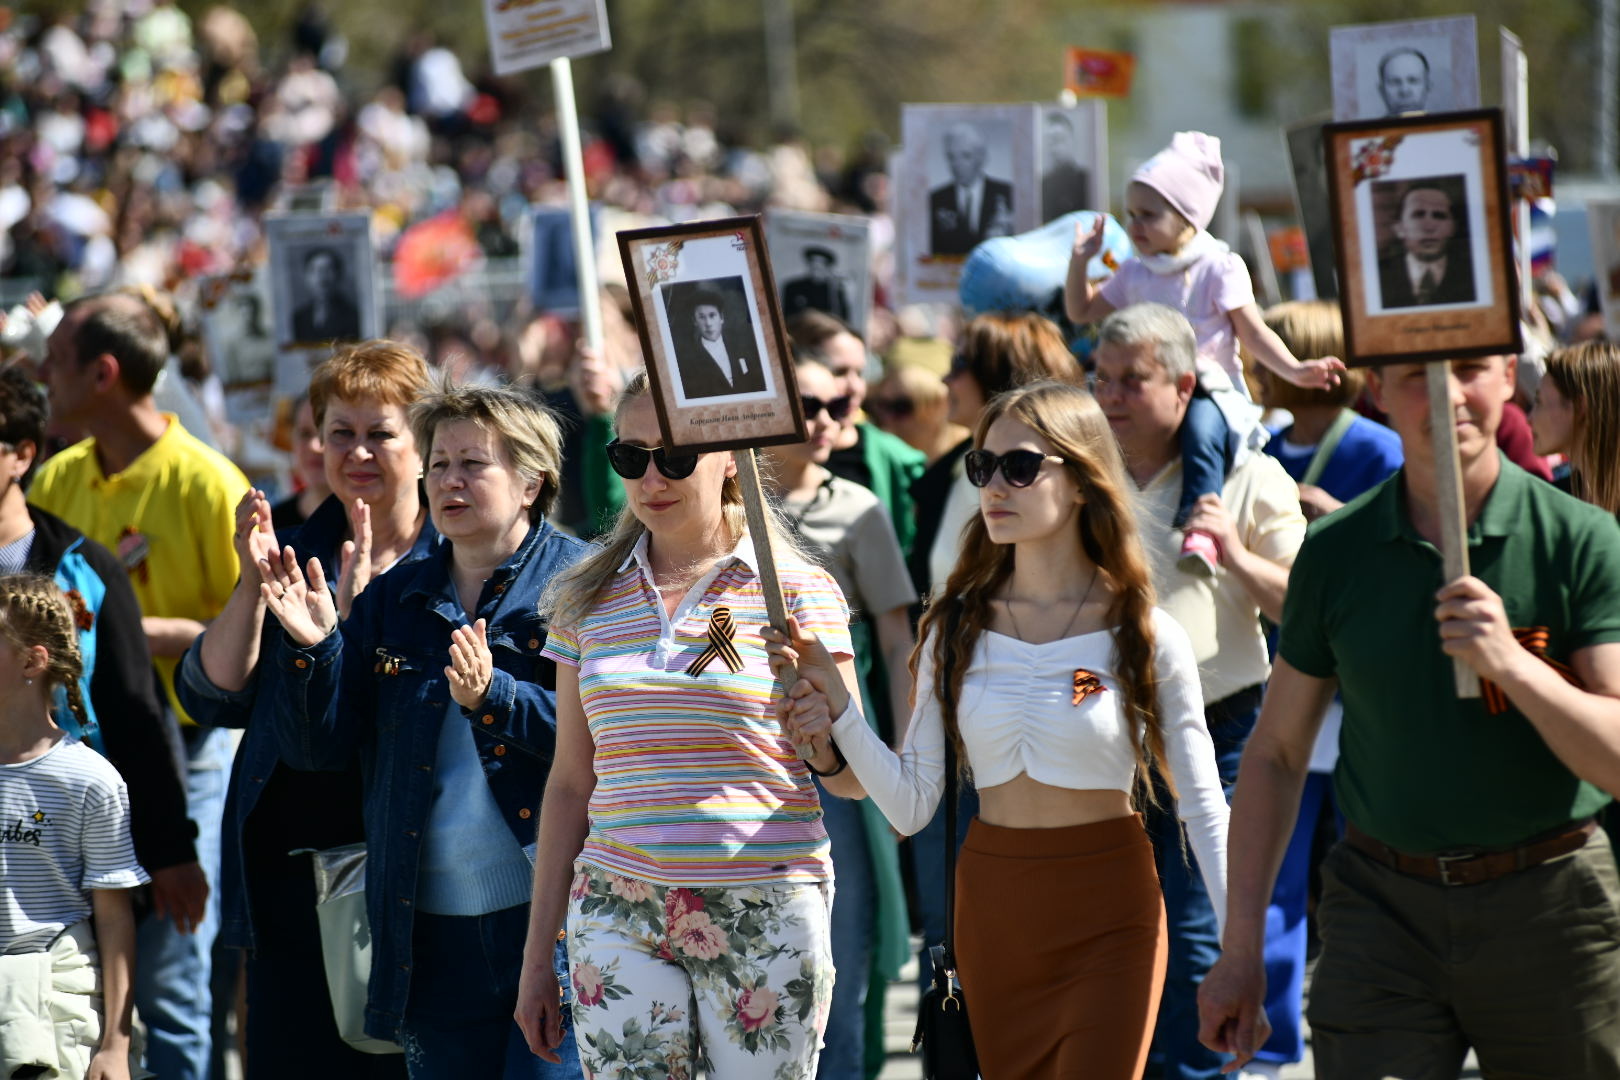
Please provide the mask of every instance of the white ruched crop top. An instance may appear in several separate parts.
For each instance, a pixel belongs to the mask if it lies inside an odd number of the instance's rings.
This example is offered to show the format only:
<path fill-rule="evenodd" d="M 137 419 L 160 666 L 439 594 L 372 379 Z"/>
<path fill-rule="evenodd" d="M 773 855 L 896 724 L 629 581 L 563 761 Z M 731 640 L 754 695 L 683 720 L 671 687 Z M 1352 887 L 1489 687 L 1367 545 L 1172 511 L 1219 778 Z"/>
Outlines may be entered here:
<path fill-rule="evenodd" d="M 975 785 L 988 789 L 1024 774 L 1039 782 L 1062 788 L 1132 790 L 1140 730 L 1127 730 L 1114 663 L 1113 631 L 1105 630 L 1037 645 L 990 631 L 982 633 L 963 679 L 957 714 Z M 1162 609 L 1154 609 L 1155 669 L 1166 760 L 1178 791 L 1177 809 L 1222 927 L 1225 918 L 1227 806 L 1206 724 L 1194 650 L 1184 629 Z M 945 738 L 940 707 L 933 691 L 932 641 L 925 643 L 918 667 L 915 707 L 905 745 L 897 757 L 852 708 L 834 723 L 833 736 L 863 787 L 896 829 L 909 836 L 932 819 L 944 787 Z M 1076 669 L 1094 675 L 1101 688 L 1074 704 Z"/>

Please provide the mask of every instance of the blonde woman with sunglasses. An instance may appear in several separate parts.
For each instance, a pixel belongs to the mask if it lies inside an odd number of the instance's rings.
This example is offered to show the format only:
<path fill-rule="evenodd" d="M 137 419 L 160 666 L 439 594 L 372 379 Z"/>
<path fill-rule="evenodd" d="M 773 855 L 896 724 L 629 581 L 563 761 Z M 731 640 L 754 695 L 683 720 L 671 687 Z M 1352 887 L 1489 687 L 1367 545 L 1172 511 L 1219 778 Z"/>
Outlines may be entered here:
<path fill-rule="evenodd" d="M 619 402 L 608 460 L 623 481 L 627 507 L 605 542 L 557 581 L 542 606 L 552 622 L 545 650 L 557 669 L 557 750 L 542 806 L 533 900 L 517 1017 L 535 1054 L 555 1060 L 562 1039 L 561 1002 L 545 960 L 566 923 L 574 1022 L 584 1072 L 599 1079 L 706 1072 L 716 1080 L 813 1078 L 832 991 L 830 847 L 812 777 L 774 714 L 775 685 L 759 627 L 767 621 L 753 542 L 745 532 L 742 498 L 731 453 L 684 455 L 665 450 L 645 374 L 634 377 Z M 847 689 L 856 686 L 846 604 L 837 584 L 774 525 L 771 540 L 788 611 L 824 638 Z"/>

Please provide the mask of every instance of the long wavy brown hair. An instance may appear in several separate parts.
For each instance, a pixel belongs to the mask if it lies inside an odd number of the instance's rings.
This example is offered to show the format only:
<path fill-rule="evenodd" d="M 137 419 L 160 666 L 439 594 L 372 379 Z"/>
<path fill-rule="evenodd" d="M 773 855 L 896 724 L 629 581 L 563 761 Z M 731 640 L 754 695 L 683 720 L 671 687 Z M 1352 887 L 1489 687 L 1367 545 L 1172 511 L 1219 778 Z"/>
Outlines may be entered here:
<path fill-rule="evenodd" d="M 1601 507 L 1613 514 L 1620 514 L 1620 346 L 1594 340 L 1558 350 L 1548 357 L 1545 376 L 1571 404 L 1574 416 L 1574 430 L 1569 454 L 1573 471 L 1572 491 L 1576 496 Z"/>
<path fill-rule="evenodd" d="M 991 425 L 1004 416 L 1021 421 L 1047 441 L 1079 488 L 1083 499 L 1075 540 L 1096 567 L 1111 599 L 1106 616 L 1114 637 L 1114 668 L 1121 687 L 1126 717 L 1143 735 L 1134 745 L 1138 765 L 1135 795 L 1138 802 L 1155 803 L 1151 774 L 1157 772 L 1172 797 L 1176 790 L 1166 762 L 1155 675 L 1154 587 L 1129 497 L 1123 458 L 1101 410 L 1089 392 L 1064 382 L 1042 381 L 1002 393 L 987 403 L 974 436 L 974 447 L 982 447 Z M 991 620 L 991 604 L 1013 573 L 1015 546 L 991 541 L 981 516 L 976 515 L 965 531 L 961 554 L 942 591 L 923 617 L 911 665 L 914 680 L 923 649 L 932 648 L 935 697 L 940 704 L 944 726 L 965 774 L 969 769 L 956 712 L 962 685 L 976 646 Z"/>

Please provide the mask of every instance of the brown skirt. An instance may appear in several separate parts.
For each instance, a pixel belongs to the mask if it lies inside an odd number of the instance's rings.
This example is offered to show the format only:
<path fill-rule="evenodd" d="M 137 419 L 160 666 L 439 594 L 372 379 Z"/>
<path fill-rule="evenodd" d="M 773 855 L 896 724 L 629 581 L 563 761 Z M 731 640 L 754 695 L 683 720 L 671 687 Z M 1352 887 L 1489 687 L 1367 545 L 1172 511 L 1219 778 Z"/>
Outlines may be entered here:
<path fill-rule="evenodd" d="M 1150 842 L 1137 815 L 1080 826 L 1049 829 L 1004 828 L 973 819 L 957 865 L 955 933 L 959 971 L 984 1080 L 1084 1077 L 1088 1080 L 1137 1080 L 1146 1061 L 1165 972 L 1167 941 L 1164 907 Z"/>

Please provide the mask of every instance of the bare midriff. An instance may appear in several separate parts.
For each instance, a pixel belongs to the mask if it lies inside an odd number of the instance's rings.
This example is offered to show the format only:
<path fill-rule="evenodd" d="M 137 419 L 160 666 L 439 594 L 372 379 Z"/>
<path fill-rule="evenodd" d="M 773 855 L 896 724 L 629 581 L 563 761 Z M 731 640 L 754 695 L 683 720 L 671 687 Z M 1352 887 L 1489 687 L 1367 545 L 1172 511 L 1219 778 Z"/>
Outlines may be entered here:
<path fill-rule="evenodd" d="M 1133 812 L 1128 793 L 1113 789 L 1072 789 L 1057 787 L 1034 780 L 1026 773 L 1020 773 L 1010 781 L 979 790 L 980 804 L 979 817 L 987 824 L 1011 828 L 1061 828 L 1095 823 L 1127 816 Z"/>

